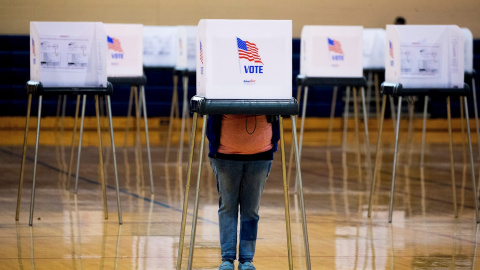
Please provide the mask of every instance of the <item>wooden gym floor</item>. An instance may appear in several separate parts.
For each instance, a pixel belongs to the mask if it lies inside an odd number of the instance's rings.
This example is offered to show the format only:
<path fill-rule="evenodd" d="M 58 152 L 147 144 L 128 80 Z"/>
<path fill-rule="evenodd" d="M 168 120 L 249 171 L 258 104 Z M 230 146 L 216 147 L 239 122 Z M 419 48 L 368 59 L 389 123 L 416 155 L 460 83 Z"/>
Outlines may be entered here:
<path fill-rule="evenodd" d="M 165 148 L 169 118 L 149 118 L 155 192 L 151 194 L 145 144 L 143 138 L 142 155 L 138 154 L 132 125 L 125 144 L 125 118 L 114 118 L 116 151 L 119 176 L 123 224 L 119 226 L 118 219 L 112 154 L 107 131 L 103 131 L 108 203 L 108 219 L 104 219 L 101 187 L 99 183 L 99 164 L 95 118 L 87 118 L 83 143 L 77 195 L 73 193 L 75 178 L 67 179 L 73 119 L 66 117 L 63 132 L 56 118 L 43 118 L 38 161 L 35 209 L 32 227 L 28 223 L 33 170 L 35 118 L 31 119 L 25 176 L 19 221 L 14 221 L 25 121 L 23 117 L 5 117 L 0 119 L 0 269 L 175 269 L 182 212 L 188 148 L 186 137 L 183 157 L 184 161 L 180 168 L 176 160 L 179 146 L 179 131 L 174 133 L 169 163 L 165 163 Z M 386 119 L 382 147 L 382 159 L 375 191 L 372 218 L 367 217 L 370 177 L 365 160 L 363 129 L 360 125 L 360 164 L 357 160 L 353 121 L 349 121 L 348 141 L 344 152 L 341 144 L 343 120 L 337 117 L 331 147 L 325 145 L 328 119 L 307 119 L 301 163 L 312 269 L 480 269 L 477 247 L 480 232 L 475 220 L 472 178 L 467 145 L 462 144 L 461 121 L 454 118 L 455 183 L 459 218 L 454 218 L 447 124 L 446 119 L 428 120 L 425 166 L 420 167 L 421 118 L 412 122 L 414 132 L 408 132 L 408 121 L 402 122 L 393 217 L 393 223 L 388 222 L 393 153 L 392 121 Z M 262 200 L 255 264 L 258 270 L 288 269 L 281 159 L 278 151 Z M 208 163 L 203 163 L 200 205 L 193 269 L 217 269 L 220 262 L 217 209 L 218 205 L 215 181 Z M 306 269 L 299 202 L 294 193 L 295 177 L 290 180 L 290 212 L 294 269 Z M 182 269 L 186 269 L 198 165 L 197 155 L 193 166 Z M 377 135 L 377 122 L 371 118 L 369 122 L 372 160 L 374 164 Z M 474 121 L 471 121 L 476 177 L 479 173 L 479 158 Z M 286 149 L 288 163 L 291 135 L 290 120 L 286 120 Z"/>

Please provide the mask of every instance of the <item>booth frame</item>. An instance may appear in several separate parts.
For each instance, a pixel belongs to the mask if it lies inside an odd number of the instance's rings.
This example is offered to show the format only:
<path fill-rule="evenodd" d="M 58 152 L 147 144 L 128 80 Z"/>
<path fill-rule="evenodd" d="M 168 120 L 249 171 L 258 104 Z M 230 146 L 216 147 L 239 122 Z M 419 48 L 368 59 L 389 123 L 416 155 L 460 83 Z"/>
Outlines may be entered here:
<path fill-rule="evenodd" d="M 69 94 L 78 95 L 78 101 L 81 94 L 83 95 L 82 118 L 80 133 L 79 148 L 78 155 L 80 157 L 83 128 L 83 123 L 85 111 L 86 99 L 86 95 L 95 95 L 95 104 L 97 123 L 97 129 L 99 140 L 99 155 L 100 165 L 102 169 L 100 175 L 100 179 L 102 188 L 104 217 L 108 220 L 108 213 L 106 193 L 102 147 L 101 132 L 99 112 L 99 104 L 98 100 L 100 95 L 107 97 L 108 114 L 114 166 L 117 201 L 117 205 L 119 224 L 122 224 L 122 216 L 119 187 L 118 175 L 113 130 L 111 106 L 110 96 L 113 92 L 113 86 L 109 81 L 106 87 L 43 87 L 42 82 L 33 81 L 29 81 L 25 84 L 28 96 L 27 114 L 26 119 L 23 148 L 21 168 L 18 191 L 16 213 L 15 220 L 19 220 L 21 197 L 23 187 L 28 135 L 29 122 L 31 111 L 32 96 L 38 96 L 38 108 L 35 149 L 34 164 L 30 206 L 29 225 L 33 226 L 33 218 L 35 195 L 36 177 L 41 119 L 42 103 L 44 95 L 67 95 Z M 75 192 L 77 191 L 78 175 L 78 170 L 80 159 L 77 159 L 77 170 Z M 77 113 L 79 104 L 77 102 Z"/>
<path fill-rule="evenodd" d="M 177 261 L 177 270 L 181 270 L 188 205 L 188 201 L 191 173 L 191 169 L 193 160 L 196 126 L 199 115 L 203 116 L 203 123 L 199 156 L 199 167 L 197 181 L 195 201 L 189 250 L 188 269 L 192 269 L 196 230 L 197 218 L 199 203 L 199 195 L 202 163 L 204 148 L 206 124 L 208 115 L 215 114 L 243 114 L 266 115 L 274 115 L 279 117 L 280 131 L 280 143 L 282 166 L 285 209 L 285 214 L 289 270 L 293 269 L 293 262 L 289 205 L 289 195 L 285 159 L 285 149 L 283 125 L 283 119 L 284 115 L 289 115 L 292 122 L 292 127 L 295 127 L 295 117 L 298 113 L 298 106 L 297 102 L 294 98 L 285 100 L 221 100 L 207 99 L 203 97 L 195 96 L 190 100 L 190 108 L 193 114 L 192 132 L 190 138 L 190 149 L 183 206 L 181 228 Z M 295 151 L 298 182 L 299 188 L 297 192 L 300 198 L 300 203 L 302 215 L 302 223 L 306 263 L 307 270 L 311 270 L 310 254 L 309 250 L 307 226 L 300 165 L 300 161 L 296 129 L 292 128 L 293 136 L 292 143 L 295 147 Z"/>
<path fill-rule="evenodd" d="M 371 159 L 368 128 L 368 115 L 365 102 L 365 89 L 367 83 L 364 77 L 354 77 L 350 78 L 344 77 L 310 77 L 302 75 L 297 75 L 297 87 L 298 85 L 297 99 L 300 99 L 302 93 L 302 89 L 304 89 L 302 104 L 301 122 L 299 144 L 299 155 L 301 159 L 306 110 L 308 97 L 308 91 L 310 86 L 334 86 L 328 131 L 327 142 L 327 146 L 330 147 L 333 128 L 333 122 L 335 110 L 335 103 L 337 98 L 338 88 L 340 86 L 346 87 L 346 96 L 344 116 L 344 120 L 343 141 L 342 146 L 344 151 L 346 152 L 346 141 L 350 96 L 350 88 L 353 87 L 354 110 L 355 130 L 357 142 L 357 165 L 359 173 L 361 175 L 360 154 L 359 146 L 358 119 L 357 96 L 357 87 L 360 87 L 364 120 L 365 136 L 367 169 L 370 174 L 371 170 Z M 290 154 L 289 171 L 288 175 L 290 175 L 292 160 L 292 154 Z M 298 189 L 298 182 L 296 182 L 295 189 Z"/>
<path fill-rule="evenodd" d="M 148 161 L 149 165 L 149 172 L 151 192 L 153 195 L 154 191 L 154 186 L 150 146 L 147 110 L 146 106 L 145 87 L 147 80 L 146 75 L 136 77 L 108 77 L 109 82 L 110 82 L 114 85 L 131 85 L 130 95 L 128 108 L 125 135 L 125 147 L 127 143 L 127 138 L 132 107 L 133 100 L 135 100 L 136 129 L 137 137 L 138 139 L 140 135 L 140 125 L 142 114 L 143 113 L 145 132 L 147 152 Z M 139 155 L 141 178 L 143 182 L 144 178 L 143 173 L 143 162 L 142 155 L 141 142 L 139 142 Z"/>
<path fill-rule="evenodd" d="M 381 119 L 378 133 L 375 163 L 371 181 L 368 211 L 368 217 L 371 218 L 372 206 L 372 201 L 377 173 L 377 168 L 379 163 L 382 132 L 385 113 L 386 101 L 387 96 L 398 97 L 397 119 L 396 124 L 394 156 L 393 162 L 392 181 L 390 194 L 390 198 L 388 222 L 391 223 L 393 214 L 393 205 L 396 171 L 398 149 L 398 145 L 400 129 L 401 109 L 402 97 L 407 96 L 424 96 L 433 95 L 446 97 L 448 120 L 448 127 L 450 139 L 449 145 L 450 151 L 451 172 L 454 210 L 454 216 L 458 218 L 456 195 L 455 175 L 454 168 L 453 147 L 452 126 L 450 104 L 450 96 L 456 96 L 463 97 L 465 105 L 464 109 L 466 118 L 471 167 L 471 171 L 475 204 L 475 211 L 476 223 L 480 223 L 478 205 L 478 200 L 475 176 L 475 171 L 469 119 L 468 106 L 468 95 L 470 95 L 470 88 L 466 83 L 463 88 L 403 88 L 402 83 L 394 83 L 384 82 L 381 87 L 383 96 L 382 100 Z M 423 149 L 422 151 L 422 167 L 423 165 Z"/>

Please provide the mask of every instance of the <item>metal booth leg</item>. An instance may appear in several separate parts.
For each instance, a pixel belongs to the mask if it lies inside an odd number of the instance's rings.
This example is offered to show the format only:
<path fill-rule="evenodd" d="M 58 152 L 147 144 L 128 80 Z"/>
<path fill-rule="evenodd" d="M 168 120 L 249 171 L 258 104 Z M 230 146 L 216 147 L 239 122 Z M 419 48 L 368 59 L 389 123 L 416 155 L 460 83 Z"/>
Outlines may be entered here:
<path fill-rule="evenodd" d="M 301 120 L 300 135 L 298 143 L 299 147 L 299 154 L 301 159 L 301 154 L 303 143 L 303 137 L 305 124 L 306 112 L 307 103 L 308 97 L 308 93 L 309 87 L 307 86 L 305 86 L 304 91 L 303 103 Z"/>
<path fill-rule="evenodd" d="M 141 103 L 138 91 L 138 87 L 134 86 L 133 88 L 135 89 L 134 94 L 135 105 L 136 127 L 135 146 L 135 150 L 137 154 L 139 163 L 137 170 L 139 170 L 140 174 L 140 179 L 143 186 L 144 182 L 143 163 L 142 153 L 140 131 L 141 115 Z"/>
<path fill-rule="evenodd" d="M 421 156 L 420 166 L 423 167 L 424 165 L 424 158 L 425 148 L 426 130 L 427 112 L 429 96 L 425 96 L 424 106 L 423 119 L 422 137 Z M 450 103 L 448 100 L 448 104 L 450 104 Z M 449 100 L 449 98 L 447 99 Z"/>
<path fill-rule="evenodd" d="M 62 144 L 63 142 L 63 137 L 65 125 L 64 126 L 65 120 L 65 116 L 67 100 L 67 95 L 64 95 L 63 98 L 62 108 L 61 123 L 61 132 Z"/>
<path fill-rule="evenodd" d="M 394 130 L 395 134 L 397 131 L 395 130 L 396 126 L 396 121 L 395 123 L 396 119 L 395 109 L 394 98 L 391 96 L 389 96 L 390 104 L 391 116 Z M 398 105 L 398 106 L 402 106 L 400 105 L 402 104 Z"/>
<path fill-rule="evenodd" d="M 477 106 L 476 89 L 475 78 L 476 77 L 472 76 L 472 84 L 473 100 L 475 116 L 476 129 L 477 135 L 477 144 L 479 152 L 480 155 L 480 133 L 479 128 L 478 111 Z M 480 188 L 480 183 L 479 181 L 479 186 L 476 187 L 479 188 Z M 480 190 L 477 190 L 477 195 L 479 191 Z"/>
<path fill-rule="evenodd" d="M 392 183 L 390 200 L 389 213 L 389 223 L 393 222 L 392 221 L 393 208 L 394 188 L 395 184 L 396 168 L 397 163 L 398 145 L 400 129 L 401 109 L 402 96 L 399 96 L 398 99 L 397 121 L 396 125 L 395 142 L 394 158 L 393 162 Z"/>
<path fill-rule="evenodd" d="M 305 122 L 306 115 L 306 111 L 308 96 L 308 91 L 309 87 L 307 86 L 305 86 L 303 101 L 302 113 L 301 120 L 300 137 L 298 142 L 299 152 L 298 150 L 299 159 L 301 159 L 301 153 L 303 145 L 303 138 Z M 296 178 L 295 187 L 295 192 L 297 192 L 298 182 L 298 178 Z M 299 170 L 299 167 L 297 167 L 297 170 Z M 293 140 L 292 138 L 292 143 L 294 143 Z"/>
<path fill-rule="evenodd" d="M 360 184 L 361 183 L 363 182 L 362 170 L 361 165 L 360 141 L 359 138 L 359 123 L 357 96 L 357 90 L 355 86 L 353 89 L 353 97 L 354 117 L 354 129 L 355 131 L 356 159 L 358 174 Z"/>
<path fill-rule="evenodd" d="M 476 91 L 475 78 L 476 77 L 472 76 L 472 83 L 471 81 L 472 87 L 473 99 L 475 118 L 476 127 L 477 139 L 477 144 L 479 152 L 480 155 L 480 135 L 479 126 L 478 113 L 477 102 Z"/>
<path fill-rule="evenodd" d="M 199 200 L 200 184 L 202 165 L 204 148 L 205 134 L 207 118 L 207 115 L 203 115 L 203 122 L 201 140 L 201 145 L 199 155 L 199 166 L 197 178 L 197 182 L 195 200 L 192 229 L 191 232 L 189 255 L 188 265 L 187 269 L 192 269 L 195 241 L 197 221 L 198 210 L 199 204 Z"/>
<path fill-rule="evenodd" d="M 116 186 L 117 202 L 118 216 L 119 220 L 119 224 L 123 223 L 122 219 L 122 215 L 120 197 L 118 174 L 116 156 L 116 152 L 115 147 L 113 129 L 112 117 L 111 104 L 111 100 L 109 95 L 107 95 L 107 103 L 108 113 L 110 132 L 111 143 L 113 159 L 114 166 L 115 180 Z M 102 168 L 103 172 L 104 168 Z"/>
<path fill-rule="evenodd" d="M 327 146 L 330 147 L 331 145 L 331 140 L 333 129 L 334 116 L 336 107 L 336 102 L 338 90 L 338 86 L 335 86 L 333 92 L 331 108 L 329 123 L 329 125 L 327 137 Z"/>
<path fill-rule="evenodd" d="M 59 120 L 61 123 L 61 128 L 60 126 L 61 133 L 62 138 L 63 136 L 64 126 L 64 122 L 66 105 L 67 95 L 60 95 L 58 96 L 57 107 L 55 125 L 55 130 L 57 130 Z"/>
<path fill-rule="evenodd" d="M 371 91 L 372 93 L 373 77 L 373 71 L 369 71 L 367 77 L 367 83 L 366 98 L 367 108 L 370 113 L 371 95 L 372 97 Z"/>
<path fill-rule="evenodd" d="M 183 101 L 182 112 L 181 131 L 180 140 L 178 158 L 178 166 L 181 167 L 183 159 L 183 148 L 184 144 L 185 128 L 185 121 L 187 120 L 188 114 L 188 74 L 183 76 Z"/>
<path fill-rule="evenodd" d="M 476 127 L 477 137 L 477 145 L 479 153 L 480 155 L 480 133 L 479 128 L 478 111 L 477 104 L 476 91 L 475 76 L 472 76 L 472 87 L 473 99 L 475 118 Z M 480 189 L 480 185 L 479 186 L 476 187 Z M 479 191 L 480 190 L 477 190 L 477 195 Z M 480 182 L 480 178 L 479 180 Z M 479 185 L 480 183 L 479 181 Z"/>
<path fill-rule="evenodd" d="M 454 216 L 458 218 L 457 203 L 456 195 L 455 174 L 454 164 L 453 149 L 453 141 L 452 130 L 451 111 L 450 96 L 448 96 L 447 99 L 447 116 L 448 120 L 449 142 L 450 159 L 451 167 L 451 174 L 452 186 L 453 196 L 454 212 Z"/>
<path fill-rule="evenodd" d="M 57 130 L 59 119 L 60 117 L 60 113 L 62 105 L 62 95 L 59 95 L 58 97 L 57 104 L 57 108 L 55 118 L 55 130 Z"/>
<path fill-rule="evenodd" d="M 124 139 L 124 147 L 127 147 L 128 136 L 130 123 L 131 114 L 133 101 L 135 88 L 132 85 L 131 87 L 129 101 L 127 113 L 126 125 Z"/>
<path fill-rule="evenodd" d="M 347 142 L 346 144 L 347 138 L 348 119 L 349 110 L 350 96 L 350 87 L 347 87 L 346 90 L 345 106 L 344 117 L 344 121 L 343 140 L 342 151 L 346 156 L 346 150 Z"/>
<path fill-rule="evenodd" d="M 464 105 L 464 100 L 460 97 L 459 99 L 460 107 L 461 133 L 462 142 L 461 140 L 462 145 L 463 157 L 463 162 L 466 163 L 467 161 L 467 155 L 465 147 L 465 139 L 464 141 L 465 135 L 465 128 Z"/>
<path fill-rule="evenodd" d="M 103 198 L 104 218 L 108 220 L 108 210 L 106 192 L 104 171 L 103 153 L 102 140 L 101 135 L 101 131 L 99 109 L 99 100 L 98 95 L 95 95 L 95 106 L 97 125 L 97 130 L 99 142 L 99 146 L 98 148 L 99 152 L 100 174 L 101 185 Z"/>
<path fill-rule="evenodd" d="M 465 113 L 467 126 L 468 139 L 469 145 L 470 154 L 471 168 L 472 179 L 473 185 L 473 189 L 475 204 L 475 209 L 476 223 L 480 223 L 479 217 L 479 213 L 478 200 L 476 183 L 475 178 L 475 171 L 473 153 L 471 138 L 470 127 L 469 119 L 468 106 L 468 100 L 467 96 L 464 96 L 465 109 Z"/>
<path fill-rule="evenodd" d="M 193 160 L 194 149 L 195 139 L 194 141 L 198 114 L 195 112 L 193 116 L 192 130 L 190 138 L 190 148 L 189 159 L 187 167 L 187 176 L 185 190 L 183 206 L 182 218 L 180 235 L 178 252 L 177 259 L 177 265 L 176 269 L 181 270 L 182 259 L 184 242 L 186 221 L 188 206 L 188 198 L 190 185 L 191 171 L 192 164 Z"/>
<path fill-rule="evenodd" d="M 374 76 L 375 91 L 376 107 L 377 122 L 377 129 L 379 124 L 380 121 L 380 117 L 379 112 L 380 112 L 379 95 L 379 77 L 378 73 L 375 73 Z"/>
<path fill-rule="evenodd" d="M 186 109 L 186 127 L 187 127 L 186 129 L 188 133 L 188 137 L 190 135 L 188 127 L 190 127 L 189 107 L 188 92 L 189 78 L 188 73 L 184 76 L 184 78 L 183 83 L 185 91 L 184 94 L 184 105 Z"/>
<path fill-rule="evenodd" d="M 360 91 L 361 91 L 362 104 L 363 110 L 364 119 L 365 137 L 366 156 L 367 166 L 368 172 L 367 177 L 370 176 L 371 172 L 372 172 L 371 155 L 369 139 L 368 122 L 368 112 L 366 108 L 365 99 L 365 91 L 363 87 L 362 87 Z"/>
<path fill-rule="evenodd" d="M 371 216 L 372 204 L 372 200 L 375 184 L 375 182 L 377 174 L 377 169 L 379 165 L 380 157 L 381 136 L 382 136 L 383 125 L 385 116 L 385 111 L 387 99 L 387 95 L 383 95 L 382 99 L 382 103 L 381 114 L 380 123 L 377 138 L 376 156 L 371 181 L 371 185 L 369 198 L 368 215 L 369 219 Z"/>
<path fill-rule="evenodd" d="M 29 225 L 32 226 L 33 224 L 33 214 L 34 208 L 35 192 L 36 178 L 36 174 L 38 155 L 39 138 L 40 132 L 41 116 L 42 102 L 42 95 L 39 95 L 38 110 L 37 129 L 36 138 L 35 153 L 34 160 L 33 181 L 32 189 L 31 194 L 31 201 L 30 208 Z"/>
<path fill-rule="evenodd" d="M 172 101 L 169 122 L 169 127 L 167 137 L 166 153 L 165 158 L 165 163 L 168 163 L 171 141 L 174 117 L 175 112 L 177 112 L 177 117 L 178 115 L 178 98 L 177 89 L 178 79 L 178 75 L 175 74 L 173 77 L 173 82 L 174 88 L 173 86 Z"/>
<path fill-rule="evenodd" d="M 407 148 L 406 146 L 407 152 L 407 165 L 411 165 L 412 161 L 413 150 L 414 144 L 414 119 L 413 121 L 415 105 L 416 97 L 411 97 L 411 101 L 409 101 L 407 105 L 408 113 L 408 123 L 407 144 Z M 406 180 L 407 180 L 405 188 L 406 188 L 406 192 L 409 193 L 408 191 L 409 187 L 409 179 L 410 179 L 407 175 L 409 173 L 407 167 L 403 168 L 408 171 L 406 173 Z"/>
<path fill-rule="evenodd" d="M 84 93 L 83 98 L 81 117 L 80 132 L 79 139 L 77 163 L 76 174 L 75 179 L 75 183 L 74 194 L 77 194 L 78 187 L 78 183 L 79 169 L 80 163 L 81 151 L 83 136 L 83 129 L 85 112 L 86 100 L 86 96 Z"/>
<path fill-rule="evenodd" d="M 68 170 L 67 185 L 67 189 L 71 188 L 70 187 L 70 180 L 71 172 L 73 164 L 74 152 L 75 144 L 75 140 L 77 125 L 78 115 L 80 103 L 80 95 L 77 95 L 76 107 L 75 111 L 75 115 L 73 127 L 72 138 L 71 148 L 70 159 Z"/>
<path fill-rule="evenodd" d="M 291 146 L 289 159 L 287 177 L 287 181 L 290 182 L 291 177 L 291 173 L 293 160 L 294 150 L 294 145 L 292 140 Z M 297 88 L 297 102 L 300 102 L 301 100 L 301 96 L 303 85 L 301 84 L 299 84 Z M 297 127 L 296 126 L 292 126 L 292 130 L 294 128 L 296 129 Z M 298 117 L 296 114 L 295 118 L 298 119 Z"/>
<path fill-rule="evenodd" d="M 32 94 L 29 94 L 28 99 L 27 111 L 25 127 L 24 140 L 22 156 L 21 170 L 20 175 L 18 190 L 17 200 L 16 213 L 15 220 L 19 221 L 19 216 L 21 200 L 21 195 L 23 187 L 24 177 L 25 164 L 26 160 L 27 142 L 29 125 L 29 121 L 31 112 L 31 108 Z"/>
<path fill-rule="evenodd" d="M 299 189 L 298 190 L 300 197 L 300 203 L 302 215 L 302 222 L 304 242 L 306 261 L 307 270 L 311 269 L 310 253 L 309 248 L 308 234 L 306 217 L 303 190 L 303 186 L 301 174 L 300 163 L 300 159 L 297 142 L 297 136 L 296 129 L 292 129 L 293 135 L 292 142 L 294 143 L 296 156 L 297 176 Z M 292 115 L 291 118 L 292 126 L 296 126 L 295 116 Z M 283 134 L 283 125 L 281 131 Z"/>
<path fill-rule="evenodd" d="M 289 206 L 289 197 L 288 184 L 286 180 L 285 152 L 284 135 L 283 122 L 283 118 L 280 114 L 279 118 L 280 132 L 281 154 L 282 164 L 283 186 L 284 190 L 285 212 L 286 229 L 287 239 L 288 258 L 289 264 L 289 269 L 292 270 L 293 268 L 292 248 L 291 235 L 290 217 Z M 297 160 L 299 160 L 299 154 L 297 151 Z M 297 171 L 300 171 L 300 168 L 297 168 Z"/>
<path fill-rule="evenodd" d="M 152 168 L 151 155 L 149 137 L 149 133 L 147 115 L 146 102 L 144 85 L 140 85 L 140 103 L 141 101 L 143 106 L 140 106 L 140 108 L 143 108 L 144 122 L 145 128 L 145 132 L 147 149 L 147 153 L 149 165 L 149 171 L 150 179 L 151 191 L 152 195 L 154 192 L 154 188 L 153 177 Z"/>

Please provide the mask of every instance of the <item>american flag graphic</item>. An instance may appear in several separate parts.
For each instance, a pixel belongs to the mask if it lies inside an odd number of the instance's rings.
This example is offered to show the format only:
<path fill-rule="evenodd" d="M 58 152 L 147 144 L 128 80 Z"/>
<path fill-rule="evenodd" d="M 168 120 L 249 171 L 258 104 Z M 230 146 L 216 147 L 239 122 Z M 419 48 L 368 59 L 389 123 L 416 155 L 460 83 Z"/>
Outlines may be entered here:
<path fill-rule="evenodd" d="M 261 63 L 263 66 L 263 63 L 259 54 L 258 53 L 258 49 L 255 43 L 252 43 L 248 41 L 244 41 L 241 39 L 237 37 L 238 53 L 240 59 L 246 59 L 249 61 L 253 61 L 256 63 Z"/>
<path fill-rule="evenodd" d="M 34 39 L 32 37 L 32 51 L 34 58 L 36 56 L 35 45 Z"/>
<path fill-rule="evenodd" d="M 203 63 L 203 50 L 201 40 L 200 42 L 200 53 L 199 55 L 200 59 L 202 65 Z"/>
<path fill-rule="evenodd" d="M 389 41 L 389 54 L 392 59 L 394 58 L 393 53 L 393 46 L 391 41 Z"/>
<path fill-rule="evenodd" d="M 344 54 L 342 49 L 341 44 L 339 41 L 332 39 L 328 38 L 328 50 L 333 52 L 336 53 L 340 54 Z"/>
<path fill-rule="evenodd" d="M 119 39 L 114 38 L 107 36 L 107 39 L 108 49 L 111 50 L 119 52 L 123 52 L 120 41 Z"/>

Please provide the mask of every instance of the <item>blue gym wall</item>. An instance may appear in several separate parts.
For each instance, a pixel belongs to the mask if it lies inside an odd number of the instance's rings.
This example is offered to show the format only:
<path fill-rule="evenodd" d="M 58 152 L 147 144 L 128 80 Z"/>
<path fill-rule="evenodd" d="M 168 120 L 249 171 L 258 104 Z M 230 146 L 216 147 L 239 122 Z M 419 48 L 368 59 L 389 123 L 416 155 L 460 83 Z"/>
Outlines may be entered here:
<path fill-rule="evenodd" d="M 27 106 L 27 97 L 24 84 L 29 80 L 29 35 L 0 35 L 0 116 L 25 116 Z M 145 68 L 144 71 L 147 78 L 147 83 L 145 87 L 147 101 L 148 117 L 168 116 L 170 112 L 170 105 L 172 97 L 173 81 L 173 69 L 165 69 Z M 324 117 L 329 117 L 333 88 L 329 87 L 310 88 L 307 109 L 307 116 Z M 126 116 L 130 91 L 130 85 L 114 85 L 114 93 L 112 97 L 112 112 L 114 116 Z M 300 39 L 293 39 L 292 84 L 293 97 L 296 97 L 297 89 L 295 79 L 299 73 L 300 51 Z M 444 99 L 432 98 L 429 108 L 429 112 L 432 118 L 441 117 L 446 117 L 446 108 Z M 57 97 L 46 97 L 43 106 L 43 116 L 56 115 L 58 99 Z M 480 71 L 480 40 L 474 40 L 474 68 Z M 76 97 L 70 95 L 67 99 L 66 115 L 74 115 Z M 195 75 L 191 73 L 189 81 L 189 98 L 195 94 Z M 342 95 L 337 96 L 336 115 L 340 116 L 343 110 Z M 87 105 L 86 115 L 94 115 L 93 98 L 89 98 Z M 454 117 L 459 115 L 459 105 L 458 100 L 452 100 L 452 113 Z M 35 112 L 37 104 L 34 99 L 32 109 Z M 179 96 L 182 96 L 182 87 L 178 85 Z M 473 113 L 473 106 L 468 107 Z M 417 109 L 422 110 L 420 104 Z"/>

